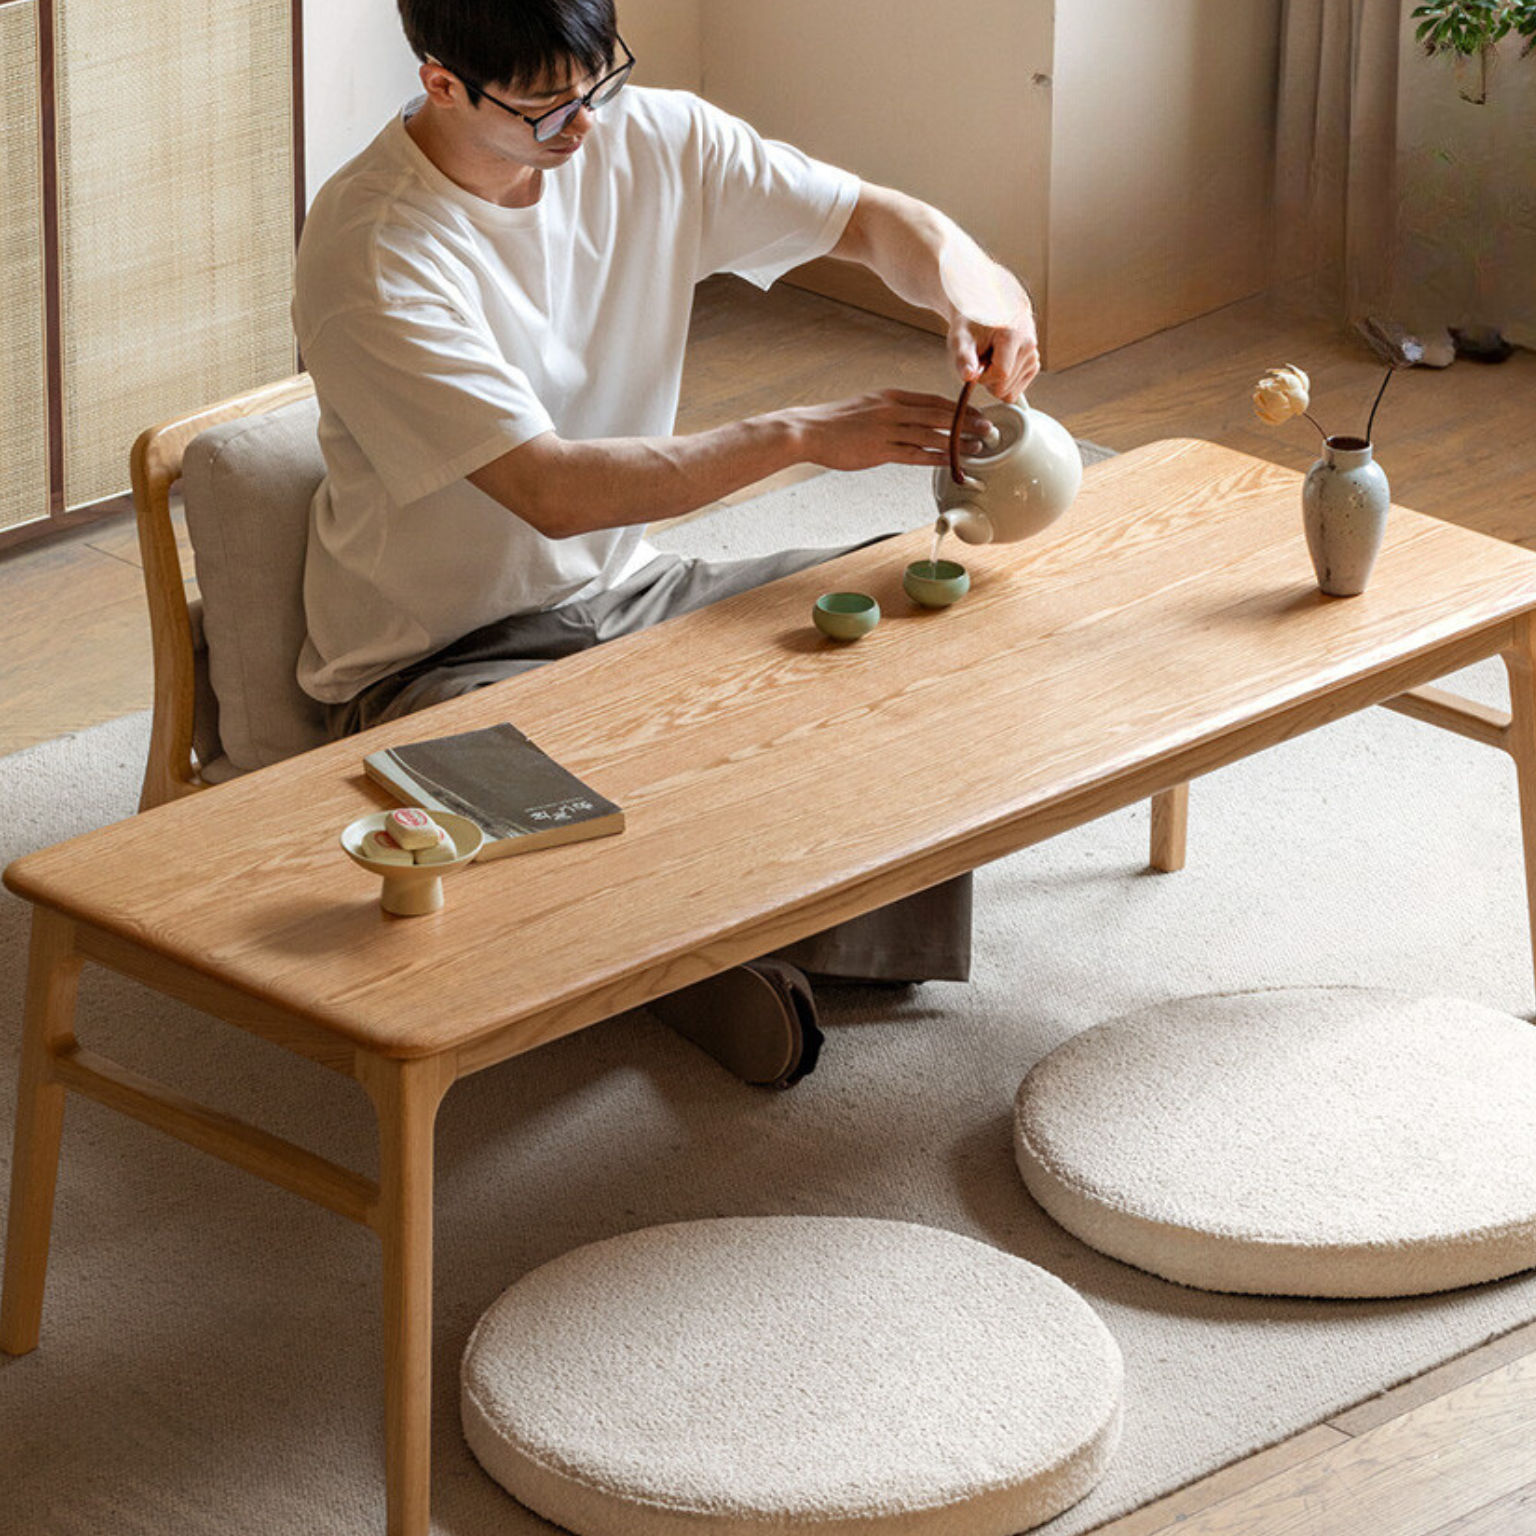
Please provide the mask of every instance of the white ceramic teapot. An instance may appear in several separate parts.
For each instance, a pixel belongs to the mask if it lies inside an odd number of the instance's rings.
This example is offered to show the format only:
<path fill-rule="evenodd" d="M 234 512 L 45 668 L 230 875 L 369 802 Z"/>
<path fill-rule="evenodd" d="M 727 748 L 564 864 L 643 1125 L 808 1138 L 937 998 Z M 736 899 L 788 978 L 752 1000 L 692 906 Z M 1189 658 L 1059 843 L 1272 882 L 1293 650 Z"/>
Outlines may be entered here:
<path fill-rule="evenodd" d="M 981 412 L 992 425 L 981 451 L 971 456 L 952 448 L 951 465 L 934 471 L 934 495 L 939 508 L 938 532 L 954 532 L 964 543 L 1017 542 L 1044 530 L 1067 510 L 1079 491 L 1083 466 L 1077 445 L 1067 430 L 1051 416 L 1022 404 L 995 403 Z M 964 393 L 955 417 L 958 425 L 966 399 Z"/>

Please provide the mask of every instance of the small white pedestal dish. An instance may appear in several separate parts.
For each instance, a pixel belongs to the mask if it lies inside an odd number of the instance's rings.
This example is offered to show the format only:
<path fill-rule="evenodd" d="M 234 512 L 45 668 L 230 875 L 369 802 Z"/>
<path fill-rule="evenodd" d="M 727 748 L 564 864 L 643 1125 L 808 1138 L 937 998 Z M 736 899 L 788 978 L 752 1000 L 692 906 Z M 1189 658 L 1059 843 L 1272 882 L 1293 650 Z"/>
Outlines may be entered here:
<path fill-rule="evenodd" d="M 395 865 L 372 860 L 362 853 L 363 839 L 368 833 L 383 830 L 390 812 L 386 810 L 367 814 L 350 823 L 339 836 L 343 848 L 356 864 L 382 878 L 381 905 L 384 911 L 400 917 L 431 914 L 444 905 L 441 877 L 463 867 L 475 857 L 484 842 L 483 832 L 471 819 L 455 813 L 432 811 L 432 819 L 447 832 L 457 851 L 454 860 L 426 865 Z"/>

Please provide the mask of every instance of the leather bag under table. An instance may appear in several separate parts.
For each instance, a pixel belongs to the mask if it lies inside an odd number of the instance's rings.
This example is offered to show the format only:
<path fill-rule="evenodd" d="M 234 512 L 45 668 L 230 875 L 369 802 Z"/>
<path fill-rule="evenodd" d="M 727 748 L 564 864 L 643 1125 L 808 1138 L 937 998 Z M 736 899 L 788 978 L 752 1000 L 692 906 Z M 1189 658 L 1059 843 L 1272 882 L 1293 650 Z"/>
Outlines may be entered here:
<path fill-rule="evenodd" d="M 1179 1283 L 1212 1291 L 1346 1298 L 1413 1296 L 1494 1280 L 1536 1265 L 1536 1030 L 1529 1022 L 1454 998 L 1419 998 L 1376 989 L 1308 988 L 1189 998 L 1151 1007 L 1084 1031 L 1045 1056 L 1025 1077 L 1015 1103 L 1015 1151 L 1028 1191 L 1058 1223 L 1102 1253 Z"/>
<path fill-rule="evenodd" d="M 1088 1493 L 1104 1473 L 1120 1429 L 1122 1366 L 1118 1348 L 1090 1307 L 1063 1282 L 1021 1259 L 957 1234 L 899 1222 L 833 1217 L 744 1217 L 649 1227 L 575 1250 L 533 1271 L 505 1291 L 480 1320 L 464 1353 L 461 1402 L 465 1435 L 482 1466 L 520 1502 L 580 1536 L 739 1536 L 803 1526 L 821 1536 L 1009 1536 L 1052 1518 Z"/>

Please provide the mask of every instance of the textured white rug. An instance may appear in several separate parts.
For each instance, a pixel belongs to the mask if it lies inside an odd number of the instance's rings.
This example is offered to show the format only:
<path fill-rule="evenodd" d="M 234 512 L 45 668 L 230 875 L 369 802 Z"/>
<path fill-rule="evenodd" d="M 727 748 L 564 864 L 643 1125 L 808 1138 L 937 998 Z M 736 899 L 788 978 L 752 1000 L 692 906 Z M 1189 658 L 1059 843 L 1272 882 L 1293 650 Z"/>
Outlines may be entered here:
<path fill-rule="evenodd" d="M 817 1073 L 784 1095 L 745 1089 L 642 1012 L 611 1021 L 455 1087 L 439 1122 L 435 1514 L 441 1536 L 531 1536 L 551 1529 L 516 1505 L 473 1463 L 457 1427 L 458 1356 L 479 1313 L 520 1273 L 578 1245 L 653 1223 L 746 1213 L 854 1214 L 934 1224 L 993 1244 L 1056 1273 L 1095 1306 L 1126 1357 L 1125 1437 L 1103 1484 L 1046 1531 L 1075 1534 L 1536 1316 L 1536 1277 L 1420 1299 L 1353 1303 L 1267 1300 L 1187 1291 L 1096 1254 L 1049 1221 L 1023 1191 L 1011 1149 L 1010 1099 L 1028 1066 L 1069 1035 L 1120 1012 L 1186 994 L 1283 985 L 1354 983 L 1453 995 L 1528 1016 L 1533 996 L 1512 768 L 1502 754 L 1375 710 L 1203 780 L 1193 788 L 1189 869 L 1173 877 L 1146 873 L 1147 809 L 1140 805 L 988 868 L 979 877 L 976 967 L 972 983 L 825 997 L 828 1046 Z M 382 1529 L 378 1257 L 367 1232 L 78 1099 L 68 1112 L 42 1348 L 22 1360 L 0 1359 L 0 1480 L 7 1533 L 322 1536 Z M 370 1118 L 362 1093 L 329 1074 L 120 980 L 89 971 L 82 982 L 81 1038 L 364 1171 L 375 1164 Z M 0 853 L 5 859 L 132 812 L 148 722 L 139 716 L 18 754 L 0 763 Z M 837 542 L 924 520 L 920 471 L 813 480 L 669 535 L 668 543 L 740 553 L 771 544 Z M 0 1134 L 6 1158 L 26 943 L 21 905 L 0 896 Z M 1496 665 L 1472 679 L 1486 698 L 1501 696 Z"/>

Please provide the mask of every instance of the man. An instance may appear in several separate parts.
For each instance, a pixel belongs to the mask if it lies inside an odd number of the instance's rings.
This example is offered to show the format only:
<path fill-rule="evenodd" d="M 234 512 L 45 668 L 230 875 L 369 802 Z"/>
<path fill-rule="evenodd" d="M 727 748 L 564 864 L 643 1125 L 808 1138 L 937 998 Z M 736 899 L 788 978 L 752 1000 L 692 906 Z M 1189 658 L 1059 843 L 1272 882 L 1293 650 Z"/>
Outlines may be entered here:
<path fill-rule="evenodd" d="M 625 87 L 634 59 L 618 34 L 612 0 L 398 0 L 425 93 L 320 191 L 298 252 L 294 317 L 302 356 L 317 385 L 327 475 L 314 500 L 305 589 L 309 634 L 298 672 L 303 687 L 327 705 L 336 735 L 363 729 L 834 556 L 839 550 L 805 550 L 720 565 L 661 556 L 643 541 L 644 523 L 689 512 L 795 463 L 854 471 L 886 463 L 937 464 L 946 456 L 953 404 L 940 396 L 894 391 L 766 414 L 683 437 L 672 432 L 694 285 L 713 272 L 734 271 L 765 286 L 791 267 L 824 253 L 866 264 L 902 297 L 944 316 L 957 373 L 1014 400 L 1039 370 L 1033 318 L 1024 290 L 933 208 L 805 157 L 686 93 Z M 970 886 L 964 878 L 676 994 L 658 1011 L 747 1080 L 787 1085 L 813 1066 L 820 1039 L 806 971 L 841 980 L 965 979 L 969 963 Z"/>

